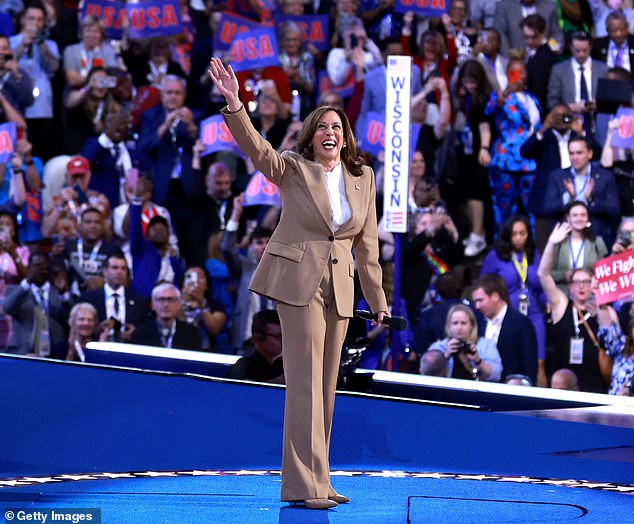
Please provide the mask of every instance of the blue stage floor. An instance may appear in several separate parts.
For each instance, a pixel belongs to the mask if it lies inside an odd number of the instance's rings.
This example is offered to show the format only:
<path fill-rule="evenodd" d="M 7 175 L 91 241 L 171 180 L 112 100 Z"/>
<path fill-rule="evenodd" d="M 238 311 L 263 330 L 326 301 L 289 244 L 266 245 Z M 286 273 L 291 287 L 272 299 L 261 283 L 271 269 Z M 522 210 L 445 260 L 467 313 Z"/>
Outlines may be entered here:
<path fill-rule="evenodd" d="M 580 422 L 558 419 L 551 413 L 497 413 L 433 406 L 418 402 L 378 399 L 352 394 L 340 394 L 336 405 L 331 457 L 334 488 L 352 498 L 352 503 L 323 512 L 294 507 L 279 501 L 283 390 L 186 376 L 136 372 L 85 365 L 0 357 L 0 508 L 3 514 L 7 509 L 100 508 L 102 522 L 110 524 L 147 523 L 397 523 L 569 522 L 634 522 L 634 429 L 628 426 L 631 415 L 625 407 L 613 425 L 606 418 Z"/>

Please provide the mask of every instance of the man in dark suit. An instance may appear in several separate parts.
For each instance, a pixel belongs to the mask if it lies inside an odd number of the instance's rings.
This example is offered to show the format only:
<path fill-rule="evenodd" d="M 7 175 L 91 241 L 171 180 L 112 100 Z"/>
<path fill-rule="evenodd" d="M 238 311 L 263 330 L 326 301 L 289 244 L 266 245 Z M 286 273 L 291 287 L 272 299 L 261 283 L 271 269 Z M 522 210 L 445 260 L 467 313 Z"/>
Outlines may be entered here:
<path fill-rule="evenodd" d="M 106 195 L 112 209 L 122 203 L 127 202 L 124 191 L 124 186 L 131 169 L 135 168 L 144 172 L 152 172 L 152 164 L 149 158 L 137 150 L 134 142 L 128 141 L 129 133 L 130 114 L 126 112 L 108 112 L 104 120 L 104 132 L 97 137 L 91 137 L 86 140 L 82 149 L 82 154 L 90 161 L 92 174 L 89 187 Z"/>
<path fill-rule="evenodd" d="M 547 107 L 551 108 L 560 103 L 567 104 L 574 113 L 584 114 L 584 126 L 589 132 L 592 128 L 593 115 L 596 108 L 596 98 L 599 78 L 604 77 L 608 69 L 606 64 L 590 57 L 592 43 L 590 35 L 580 31 L 572 34 L 570 47 L 572 58 L 554 65 L 548 84 L 548 96 Z"/>
<path fill-rule="evenodd" d="M 148 313 L 145 298 L 139 294 L 126 287 L 129 277 L 129 272 L 125 258 L 117 254 L 111 254 L 106 260 L 103 268 L 104 284 L 102 288 L 90 291 L 82 295 L 81 301 L 90 303 L 96 308 L 99 322 L 110 320 L 110 336 L 116 341 L 129 340 L 135 328 L 145 321 Z"/>
<path fill-rule="evenodd" d="M 4 302 L 4 311 L 13 318 L 13 333 L 6 350 L 8 353 L 23 354 L 34 354 L 38 356 L 65 359 L 68 350 L 67 329 L 68 308 L 55 288 L 49 282 L 51 262 L 47 254 L 39 252 L 35 252 L 30 255 L 27 277 L 19 285 L 9 286 Z"/>
<path fill-rule="evenodd" d="M 505 282 L 499 275 L 485 274 L 473 285 L 472 299 L 476 309 L 482 313 L 486 319 L 485 337 L 495 341 L 502 360 L 503 368 L 503 377 L 519 374 L 531 378 L 532 384 L 536 384 L 538 371 L 537 341 L 534 327 L 529 319 L 511 307 Z M 544 362 L 540 360 L 539 371 L 545 379 L 545 367 Z"/>
<path fill-rule="evenodd" d="M 499 0 L 495 9 L 495 20 L 493 25 L 501 34 L 501 53 L 507 57 L 509 49 L 523 49 L 525 44 L 523 35 L 518 22 L 531 14 L 536 13 L 542 16 L 546 22 L 546 37 L 557 41 L 562 50 L 564 45 L 564 36 L 559 24 L 556 4 L 549 0 Z"/>
<path fill-rule="evenodd" d="M 578 137 L 570 140 L 568 146 L 571 164 L 571 168 L 556 170 L 549 175 L 544 202 L 544 210 L 552 219 L 560 219 L 564 214 L 569 201 L 578 200 L 584 202 L 588 207 L 594 232 L 602 237 L 607 245 L 612 245 L 615 239 L 615 232 L 620 215 L 620 208 L 618 194 L 615 181 L 612 172 L 600 166 L 599 162 L 592 162 L 593 152 L 586 139 Z"/>
<path fill-rule="evenodd" d="M 185 105 L 186 91 L 185 79 L 171 75 L 166 75 L 161 82 L 161 103 L 141 115 L 139 149 L 150 157 L 154 163 L 153 181 L 154 185 L 153 201 L 159 205 L 166 207 L 170 213 L 174 230 L 182 253 L 187 257 L 190 242 L 200 242 L 200 238 L 191 239 L 188 228 L 192 218 L 192 199 L 203 194 L 204 190 L 202 176 L 195 177 L 192 168 L 192 150 L 198 135 L 198 130 L 191 110 Z"/>
<path fill-rule="evenodd" d="M 634 69 L 634 37 L 630 33 L 627 19 L 621 11 L 613 11 L 606 17 L 606 28 L 608 36 L 595 40 L 592 49 L 592 58 L 606 63 L 609 68 L 618 67 L 622 67 L 631 73 Z"/>
<path fill-rule="evenodd" d="M 537 129 L 524 143 L 520 149 L 521 155 L 525 158 L 535 159 L 537 167 L 527 206 L 527 210 L 535 216 L 535 241 L 538 248 L 542 253 L 551 230 L 551 218 L 544 208 L 544 197 L 547 187 L 549 174 L 556 170 L 570 168 L 570 156 L 568 150 L 568 141 L 572 138 L 583 134 L 581 119 L 575 118 L 571 109 L 565 104 L 556 104 L 544 119 L 541 128 Z"/>
<path fill-rule="evenodd" d="M 152 292 L 152 309 L 155 315 L 139 326 L 134 332 L 130 341 L 134 344 L 178 349 L 201 350 L 201 342 L 198 329 L 187 323 L 176 318 L 181 308 L 181 294 L 178 288 L 172 284 L 164 283 L 156 286 Z"/>
<path fill-rule="evenodd" d="M 527 90 L 533 94 L 539 102 L 542 110 L 545 110 L 547 102 L 547 87 L 552 68 L 558 57 L 548 44 L 546 33 L 546 20 L 539 14 L 532 14 L 524 18 L 520 23 L 520 27 L 525 40 L 528 53 L 526 62 L 527 80 Z"/>

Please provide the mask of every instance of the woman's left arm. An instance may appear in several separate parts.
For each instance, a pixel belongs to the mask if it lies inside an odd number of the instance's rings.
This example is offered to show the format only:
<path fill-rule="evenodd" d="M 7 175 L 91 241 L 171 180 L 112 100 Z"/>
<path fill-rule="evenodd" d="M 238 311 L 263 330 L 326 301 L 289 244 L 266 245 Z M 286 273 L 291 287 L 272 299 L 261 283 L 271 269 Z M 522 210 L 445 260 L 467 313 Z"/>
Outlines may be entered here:
<path fill-rule="evenodd" d="M 382 270 L 379 263 L 376 203 L 376 193 L 373 170 L 367 166 L 364 170 L 363 177 L 367 177 L 370 183 L 370 188 L 368 197 L 369 203 L 364 224 L 354 239 L 353 244 L 357 265 L 357 269 L 363 293 L 365 298 L 373 312 L 388 313 L 388 306 L 382 286 Z"/>

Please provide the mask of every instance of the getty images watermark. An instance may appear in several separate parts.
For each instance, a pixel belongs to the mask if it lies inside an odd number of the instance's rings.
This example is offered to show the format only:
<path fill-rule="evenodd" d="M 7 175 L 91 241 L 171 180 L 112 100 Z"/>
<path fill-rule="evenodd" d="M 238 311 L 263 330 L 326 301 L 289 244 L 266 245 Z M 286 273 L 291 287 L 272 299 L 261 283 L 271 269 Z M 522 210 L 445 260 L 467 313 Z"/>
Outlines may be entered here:
<path fill-rule="evenodd" d="M 27 522 L 38 523 L 65 522 L 69 522 L 75 524 L 85 523 L 96 524 L 101 524 L 101 509 L 93 508 L 42 508 L 38 509 L 16 508 L 14 509 L 5 509 L 4 514 L 5 524 L 11 524 Z"/>

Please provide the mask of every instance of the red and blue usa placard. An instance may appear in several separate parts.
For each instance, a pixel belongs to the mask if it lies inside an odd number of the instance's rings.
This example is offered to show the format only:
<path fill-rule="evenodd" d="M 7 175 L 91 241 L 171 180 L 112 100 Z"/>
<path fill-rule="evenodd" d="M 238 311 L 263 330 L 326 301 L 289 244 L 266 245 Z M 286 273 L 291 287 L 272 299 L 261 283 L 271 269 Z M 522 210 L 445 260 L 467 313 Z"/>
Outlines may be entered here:
<path fill-rule="evenodd" d="M 16 149 L 16 125 L 14 122 L 11 122 L 0 125 L 0 163 L 5 163 L 9 162 L 10 158 Z"/>
<path fill-rule="evenodd" d="M 304 41 L 314 45 L 318 50 L 325 51 L 330 49 L 329 38 L 329 32 L 328 23 L 329 19 L 327 15 L 279 15 L 275 17 L 279 35 L 282 26 L 285 22 L 292 21 L 296 23 L 302 29 L 304 37 Z"/>
<path fill-rule="evenodd" d="M 214 49 L 220 51 L 226 51 L 230 49 L 232 42 L 236 35 L 242 33 L 261 28 L 262 26 L 250 19 L 231 13 L 225 12 L 222 15 L 214 36 Z"/>
<path fill-rule="evenodd" d="M 366 117 L 364 130 L 360 142 L 359 147 L 363 150 L 375 156 L 384 151 L 385 147 L 385 115 L 374 112 L 369 112 Z M 421 126 L 417 124 L 410 124 L 410 146 L 409 151 L 410 163 L 413 156 L 419 136 Z"/>
<path fill-rule="evenodd" d="M 129 21 L 128 36 L 133 39 L 148 38 L 159 36 L 165 36 L 182 33 L 183 29 L 182 19 L 178 0 L 148 0 L 141 3 L 128 4 L 124 2 L 104 0 L 86 0 L 81 11 L 81 17 L 88 15 L 94 16 L 100 20 L 104 28 L 106 37 L 116 39 L 122 38 L 124 21 L 127 16 Z"/>
<path fill-rule="evenodd" d="M 281 199 L 278 187 L 269 181 L 260 171 L 256 171 L 251 177 L 245 191 L 245 198 L 243 206 L 266 205 L 281 207 Z"/>
<path fill-rule="evenodd" d="M 615 118 L 619 120 L 619 128 L 612 133 L 611 145 L 616 147 L 629 148 L 629 149 L 634 148 L 634 109 L 628 108 L 619 108 L 615 117 Z"/>
<path fill-rule="evenodd" d="M 356 83 L 354 72 L 352 69 L 343 85 L 337 86 L 334 85 L 331 79 L 326 71 L 322 71 L 318 73 L 317 98 L 326 92 L 333 92 L 338 94 L 343 98 L 351 97 Z"/>
<path fill-rule="evenodd" d="M 279 60 L 277 40 L 274 27 L 264 27 L 260 29 L 243 33 L 237 34 L 234 39 L 231 48 L 231 53 L 232 59 L 231 66 L 235 72 L 270 66 L 277 66 L 280 64 Z"/>
<path fill-rule="evenodd" d="M 394 11 L 402 13 L 412 11 L 416 14 L 431 17 L 441 17 L 443 14 L 448 12 L 448 0 L 395 0 L 394 7 Z"/>
<path fill-rule="evenodd" d="M 218 114 L 210 117 L 201 122 L 199 136 L 206 147 L 200 156 L 205 156 L 220 151 L 226 151 L 231 152 L 239 156 L 244 157 L 244 156 L 238 145 L 235 141 L 222 116 Z"/>

